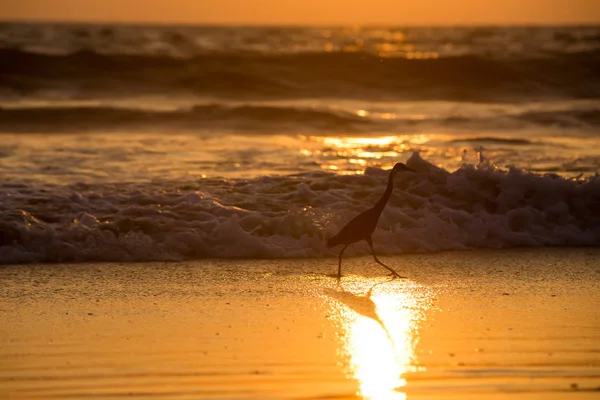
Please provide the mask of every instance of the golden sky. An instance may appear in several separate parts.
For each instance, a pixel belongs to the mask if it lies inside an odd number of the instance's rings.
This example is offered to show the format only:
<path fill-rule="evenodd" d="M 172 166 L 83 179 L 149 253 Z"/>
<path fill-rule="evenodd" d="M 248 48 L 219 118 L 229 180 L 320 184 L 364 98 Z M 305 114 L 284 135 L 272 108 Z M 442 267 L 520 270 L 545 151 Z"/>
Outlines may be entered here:
<path fill-rule="evenodd" d="M 600 0 L 0 0 L 0 20 L 24 20 L 94 21 L 232 24 L 369 24 L 412 25 L 531 24 L 549 24 L 600 23 Z"/>

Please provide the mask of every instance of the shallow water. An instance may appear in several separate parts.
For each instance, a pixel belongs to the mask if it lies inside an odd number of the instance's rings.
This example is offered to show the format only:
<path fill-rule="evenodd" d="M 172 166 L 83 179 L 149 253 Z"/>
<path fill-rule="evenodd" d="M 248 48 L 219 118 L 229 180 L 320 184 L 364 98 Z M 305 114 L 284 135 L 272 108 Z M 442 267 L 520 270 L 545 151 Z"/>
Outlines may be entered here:
<path fill-rule="evenodd" d="M 411 399 L 440 398 L 594 398 L 600 385 L 598 278 L 598 250 L 549 249 L 537 250 L 458 252 L 419 256 L 381 257 L 383 261 L 411 279 L 389 281 L 384 270 L 368 258 L 346 258 L 340 287 L 327 275 L 337 269 L 337 260 L 208 260 L 184 263 L 101 264 L 8 266 L 0 268 L 0 317 L 9 323 L 0 324 L 0 394 L 12 398 L 101 398 L 150 397 L 223 399 L 320 398 Z"/>

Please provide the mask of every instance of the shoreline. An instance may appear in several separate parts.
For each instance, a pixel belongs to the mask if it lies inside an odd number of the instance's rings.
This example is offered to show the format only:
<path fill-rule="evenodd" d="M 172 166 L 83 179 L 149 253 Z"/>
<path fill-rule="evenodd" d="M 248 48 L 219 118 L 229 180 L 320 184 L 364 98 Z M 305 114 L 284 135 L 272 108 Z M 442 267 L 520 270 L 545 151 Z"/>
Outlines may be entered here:
<path fill-rule="evenodd" d="M 210 262 L 208 263 L 239 262 L 282 261 L 299 262 L 335 260 L 334 266 L 337 270 L 338 251 L 341 247 L 336 247 L 331 254 L 320 256 L 264 257 L 245 257 L 241 256 L 223 257 L 204 257 L 176 260 L 159 260 L 105 261 L 101 260 L 83 261 L 43 262 L 0 263 L 0 269 L 21 266 L 71 266 L 97 264 L 108 264 L 113 265 L 117 264 L 130 265 L 157 264 L 175 265 L 180 264 Z M 377 244 L 374 245 L 379 258 L 432 258 L 454 255 L 465 255 L 474 254 L 478 257 L 484 255 L 500 255 L 504 253 L 539 253 L 544 254 L 547 250 L 555 253 L 566 252 L 600 254 L 600 246 L 594 245 L 563 245 L 541 246 L 526 245 L 513 247 L 483 248 L 446 249 L 437 251 L 413 251 L 400 254 L 388 254 L 377 249 Z M 348 247 L 344 254 L 344 260 L 361 259 L 372 259 L 371 253 L 356 253 L 350 250 L 359 246 L 369 249 L 364 242 L 358 242 Z"/>

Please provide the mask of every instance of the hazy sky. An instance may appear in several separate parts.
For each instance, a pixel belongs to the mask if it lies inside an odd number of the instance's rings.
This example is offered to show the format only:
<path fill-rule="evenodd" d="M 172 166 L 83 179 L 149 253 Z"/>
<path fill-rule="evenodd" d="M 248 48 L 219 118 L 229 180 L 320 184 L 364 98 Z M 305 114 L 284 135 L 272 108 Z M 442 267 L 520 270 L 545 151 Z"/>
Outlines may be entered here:
<path fill-rule="evenodd" d="M 393 24 L 399 25 L 462 24 L 549 24 L 600 23 L 600 0 L 0 0 L 0 19 L 79 21 L 152 22 L 276 24 Z"/>

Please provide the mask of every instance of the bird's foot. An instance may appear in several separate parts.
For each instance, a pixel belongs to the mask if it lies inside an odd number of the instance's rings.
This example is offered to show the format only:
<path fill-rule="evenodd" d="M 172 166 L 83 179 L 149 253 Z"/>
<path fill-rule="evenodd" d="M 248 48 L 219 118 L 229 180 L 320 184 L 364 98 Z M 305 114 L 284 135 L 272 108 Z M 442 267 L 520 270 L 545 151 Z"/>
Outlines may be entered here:
<path fill-rule="evenodd" d="M 407 277 L 401 276 L 398 274 L 394 272 L 392 272 L 392 273 L 388 275 L 390 276 L 394 279 L 408 279 Z"/>
<path fill-rule="evenodd" d="M 332 273 L 330 274 L 324 274 L 328 277 L 337 279 L 339 282 L 341 279 L 341 275 L 339 275 L 336 273 Z"/>

